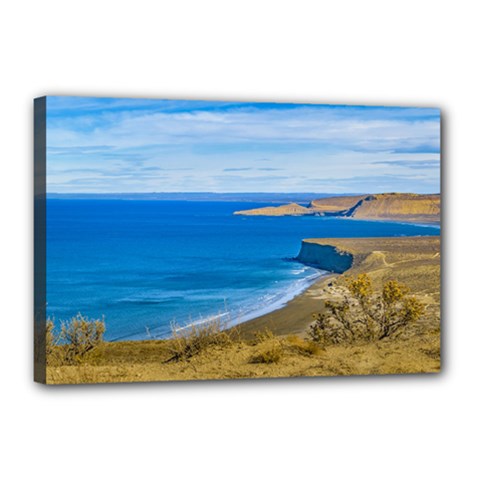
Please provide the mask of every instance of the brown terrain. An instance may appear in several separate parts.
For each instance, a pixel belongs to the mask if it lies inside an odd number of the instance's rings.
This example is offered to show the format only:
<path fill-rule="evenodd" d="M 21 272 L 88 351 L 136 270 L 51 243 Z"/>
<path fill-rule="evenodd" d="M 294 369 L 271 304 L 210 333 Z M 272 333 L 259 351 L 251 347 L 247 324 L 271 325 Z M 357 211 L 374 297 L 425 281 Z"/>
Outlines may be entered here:
<path fill-rule="evenodd" d="M 440 223 L 440 194 L 434 194 L 383 193 L 357 196 L 331 197 L 313 200 L 308 207 L 292 204 L 276 207 L 266 207 L 257 209 L 238 211 L 234 214 L 241 215 L 273 215 L 277 216 L 284 215 L 311 215 L 344 217 L 360 219 L 383 220 L 423 223 Z"/>
<path fill-rule="evenodd" d="M 284 205 L 276 207 L 267 207 L 256 209 L 241 211 L 234 212 L 235 215 L 249 215 L 278 216 L 285 216 L 308 215 L 313 214 L 310 208 L 304 207 L 295 203 Z"/>
<path fill-rule="evenodd" d="M 172 361 L 173 340 L 158 340 L 115 342 L 105 342 L 94 350 L 78 365 L 52 365 L 47 368 L 47 383 L 147 382 L 146 381 L 314 376 L 357 375 L 438 372 L 440 368 L 440 237 L 399 237 L 392 238 L 336 239 L 308 239 L 303 242 L 299 258 L 307 263 L 314 260 L 321 269 L 323 262 L 342 271 L 348 261 L 351 266 L 344 272 L 323 277 L 302 294 L 280 309 L 248 322 L 226 332 L 226 340 L 215 342 L 193 356 Z M 367 273 L 377 291 L 386 280 L 394 279 L 406 284 L 427 309 L 419 321 L 394 338 L 356 344 L 340 344 L 323 347 L 308 341 L 306 332 L 313 321 L 312 315 L 323 310 L 326 300 L 335 300 L 341 294 L 345 275 Z"/>

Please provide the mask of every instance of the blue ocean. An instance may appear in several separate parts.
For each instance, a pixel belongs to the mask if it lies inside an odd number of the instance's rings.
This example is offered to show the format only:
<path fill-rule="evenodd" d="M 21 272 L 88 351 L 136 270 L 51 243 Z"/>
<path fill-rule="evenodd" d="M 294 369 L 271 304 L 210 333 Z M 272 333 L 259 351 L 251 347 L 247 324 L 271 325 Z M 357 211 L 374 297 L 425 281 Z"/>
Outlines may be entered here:
<path fill-rule="evenodd" d="M 181 325 L 202 321 L 213 316 L 222 316 L 234 323 L 244 321 L 280 307 L 307 287 L 324 272 L 291 260 L 298 254 L 302 238 L 422 235 L 439 235 L 439 227 L 321 217 L 274 217 L 234 216 L 233 211 L 267 206 L 267 203 L 216 201 L 196 201 L 47 199 L 47 313 L 57 324 L 79 313 L 92 318 L 106 318 L 106 340 L 161 338 L 170 335 L 172 322 Z"/>

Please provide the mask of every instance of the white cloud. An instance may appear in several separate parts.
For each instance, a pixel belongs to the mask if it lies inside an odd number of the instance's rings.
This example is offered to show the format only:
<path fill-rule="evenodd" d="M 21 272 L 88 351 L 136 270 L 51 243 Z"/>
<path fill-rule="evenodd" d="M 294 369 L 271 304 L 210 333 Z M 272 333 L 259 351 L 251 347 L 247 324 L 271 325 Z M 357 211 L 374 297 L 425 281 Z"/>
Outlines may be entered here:
<path fill-rule="evenodd" d="M 279 178 L 270 177 L 277 191 L 312 189 L 307 178 L 326 178 L 348 185 L 344 179 L 346 172 L 351 178 L 369 175 L 400 175 L 415 168 L 430 170 L 427 176 L 434 185 L 427 188 L 439 189 L 439 171 L 424 162 L 439 159 L 440 131 L 438 111 L 427 109 L 384 109 L 328 108 L 305 106 L 282 108 L 256 108 L 251 105 L 208 111 L 165 111 L 170 104 L 163 102 L 161 110 L 102 110 L 94 103 L 84 99 L 82 105 L 84 112 L 81 116 L 53 115 L 48 121 L 48 183 L 50 191 L 71 188 L 72 182 L 81 188 L 81 178 L 87 179 L 84 188 L 93 186 L 95 177 L 99 178 L 95 188 L 118 192 L 118 188 L 173 191 L 188 187 L 194 181 L 185 176 L 185 171 L 194 169 L 197 191 L 214 187 L 219 191 L 235 191 L 233 179 L 221 178 L 221 173 L 230 171 L 244 174 L 238 181 L 236 191 L 243 188 L 246 180 L 253 189 L 265 188 L 265 170 L 260 162 L 268 157 L 272 169 L 282 169 Z M 169 171 L 162 178 L 144 174 L 157 169 Z M 73 170 L 88 168 L 98 172 L 85 175 Z M 412 179 L 413 188 L 425 188 L 425 181 L 416 182 Z M 402 182 L 391 177 L 388 184 L 394 187 Z M 330 192 L 339 187 L 332 182 Z M 119 101 L 115 108 L 121 107 L 125 102 Z"/>

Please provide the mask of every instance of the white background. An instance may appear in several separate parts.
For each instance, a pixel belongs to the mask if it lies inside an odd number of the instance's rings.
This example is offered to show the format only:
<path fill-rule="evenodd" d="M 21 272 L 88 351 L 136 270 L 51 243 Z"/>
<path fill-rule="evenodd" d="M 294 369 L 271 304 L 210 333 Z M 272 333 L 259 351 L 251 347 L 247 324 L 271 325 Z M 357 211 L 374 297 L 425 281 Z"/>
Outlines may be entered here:
<path fill-rule="evenodd" d="M 477 284 L 472 268 L 478 268 L 478 156 L 480 99 L 478 14 L 473 1 L 294 1 L 179 1 L 167 3 L 158 1 L 4 2 L 0 14 L 1 57 L 1 211 L 2 329 L 0 353 L 2 370 L 0 471 L 5 479 L 188 478 L 358 478 L 379 479 L 478 478 L 478 391 L 480 335 Z M 332 103 L 422 105 L 442 107 L 444 124 L 444 369 L 441 375 L 377 378 L 304 379 L 295 381 L 229 382 L 166 385 L 158 384 L 52 388 L 33 384 L 31 363 L 32 269 L 32 97 L 48 94 L 75 94 L 214 99 L 297 101 Z"/>

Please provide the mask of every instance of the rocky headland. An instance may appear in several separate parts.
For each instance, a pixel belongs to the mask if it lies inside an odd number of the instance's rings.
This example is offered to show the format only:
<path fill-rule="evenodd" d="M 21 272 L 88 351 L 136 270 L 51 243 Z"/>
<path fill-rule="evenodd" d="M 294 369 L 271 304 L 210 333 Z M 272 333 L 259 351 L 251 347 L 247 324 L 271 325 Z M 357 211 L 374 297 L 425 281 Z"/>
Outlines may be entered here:
<path fill-rule="evenodd" d="M 266 216 L 286 216 L 309 215 L 343 217 L 370 220 L 389 220 L 416 223 L 440 223 L 440 194 L 387 193 L 352 196 L 342 196 L 313 199 L 307 207 L 294 203 L 273 207 L 267 207 L 233 212 L 237 215 Z"/>

